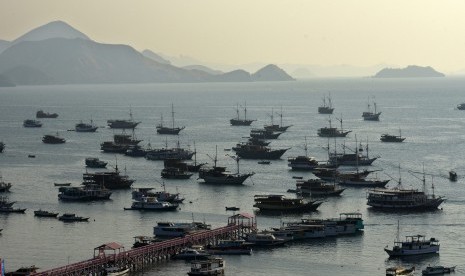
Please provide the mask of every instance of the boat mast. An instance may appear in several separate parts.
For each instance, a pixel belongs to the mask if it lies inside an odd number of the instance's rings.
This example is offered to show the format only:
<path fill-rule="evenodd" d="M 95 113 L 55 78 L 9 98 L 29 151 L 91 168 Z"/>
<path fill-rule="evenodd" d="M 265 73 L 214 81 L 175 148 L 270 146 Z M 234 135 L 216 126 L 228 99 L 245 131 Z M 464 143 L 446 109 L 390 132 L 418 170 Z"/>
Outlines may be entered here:
<path fill-rule="evenodd" d="M 174 130 L 174 106 L 172 102 L 172 113 L 171 111 L 172 115 L 172 127 Z"/>
<path fill-rule="evenodd" d="M 328 101 L 328 107 L 331 108 L 332 108 L 331 94 L 329 92 Z"/>
<path fill-rule="evenodd" d="M 283 126 L 282 119 L 283 118 L 282 105 L 281 106 L 281 113 L 278 113 L 278 114 L 280 117 L 280 126 Z"/>
<path fill-rule="evenodd" d="M 398 219 L 397 231 L 396 240 L 396 242 L 399 242 L 400 238 L 399 235 L 400 237 L 400 223 Z"/>
<path fill-rule="evenodd" d="M 271 124 L 273 127 L 274 123 L 274 111 L 272 107 L 271 118 Z"/>
<path fill-rule="evenodd" d="M 244 103 L 244 121 L 248 120 L 247 119 L 246 114 L 247 114 L 246 101 Z"/>
<path fill-rule="evenodd" d="M 304 137 L 305 141 L 304 148 L 306 158 L 308 155 L 308 148 L 307 143 L 306 136 Z M 329 148 L 329 145 L 328 146 Z"/>
<path fill-rule="evenodd" d="M 239 104 L 237 104 L 236 108 L 237 120 L 239 120 Z"/>

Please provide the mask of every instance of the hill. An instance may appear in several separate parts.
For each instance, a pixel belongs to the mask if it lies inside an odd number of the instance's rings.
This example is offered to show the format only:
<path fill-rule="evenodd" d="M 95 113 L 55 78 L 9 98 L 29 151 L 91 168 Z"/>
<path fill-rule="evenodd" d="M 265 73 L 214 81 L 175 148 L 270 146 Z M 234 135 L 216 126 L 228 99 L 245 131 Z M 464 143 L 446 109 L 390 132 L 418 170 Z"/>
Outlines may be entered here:
<path fill-rule="evenodd" d="M 402 69 L 390 68 L 385 68 L 378 72 L 373 78 L 407 78 L 428 77 L 444 77 L 445 75 L 435 70 L 431 67 L 423 67 L 412 65 Z"/>
<path fill-rule="evenodd" d="M 255 73 L 251 75 L 252 80 L 257 81 L 290 81 L 295 80 L 282 69 L 277 66 L 273 64 L 270 64 L 266 66 L 259 70 Z"/>

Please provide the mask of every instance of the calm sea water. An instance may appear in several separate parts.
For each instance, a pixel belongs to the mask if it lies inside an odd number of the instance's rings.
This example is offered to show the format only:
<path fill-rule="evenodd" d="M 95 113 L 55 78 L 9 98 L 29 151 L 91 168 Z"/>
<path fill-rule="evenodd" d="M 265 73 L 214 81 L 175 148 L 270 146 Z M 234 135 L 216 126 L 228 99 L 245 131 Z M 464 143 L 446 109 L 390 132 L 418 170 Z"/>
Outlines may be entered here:
<path fill-rule="evenodd" d="M 93 248 L 108 241 L 120 242 L 130 249 L 135 235 L 150 235 L 157 221 L 177 221 L 204 220 L 215 226 L 224 226 L 232 213 L 224 210 L 224 206 L 239 206 L 243 212 L 254 213 L 253 195 L 267 193 L 283 193 L 296 186 L 292 176 L 312 177 L 312 173 L 294 173 L 287 168 L 287 157 L 303 154 L 304 136 L 308 139 L 309 155 L 325 161 L 327 140 L 316 136 L 317 129 L 328 125 L 328 116 L 316 113 L 322 97 L 331 91 L 335 112 L 332 124 L 338 124 L 334 117 L 343 117 L 345 128 L 353 131 L 345 140 L 337 139 L 336 145 L 355 146 L 355 139 L 369 142 L 370 154 L 381 156 L 374 164 L 380 178 L 399 177 L 398 167 L 400 163 L 403 186 L 422 189 L 421 175 L 413 175 L 407 171 L 422 171 L 423 164 L 428 175 L 427 184 L 429 189 L 433 180 L 436 194 L 448 198 L 442 209 L 433 212 L 394 214 L 367 209 L 365 189 L 347 189 L 340 198 L 327 199 L 311 217 L 337 217 L 340 212 L 360 211 L 365 219 L 366 227 L 362 235 L 295 243 L 269 250 L 256 250 L 252 256 L 225 256 L 228 275 L 383 275 L 386 267 L 398 264 L 422 268 L 429 264 L 457 265 L 457 275 L 465 275 L 465 188 L 463 178 L 465 174 L 465 112 L 453 108 L 465 100 L 465 78 L 389 80 L 368 79 L 329 79 L 276 83 L 233 83 L 53 86 L 0 88 L 0 139 L 8 146 L 0 156 L 0 171 L 4 180 L 13 184 L 9 199 L 17 201 L 16 207 L 28 208 L 26 214 L 0 214 L 0 257 L 5 259 L 8 271 L 34 264 L 44 270 L 93 257 Z M 160 189 L 162 163 L 100 152 L 99 144 L 112 138 L 115 131 L 104 127 L 108 119 L 128 118 L 131 107 L 135 120 L 143 121 L 135 131 L 136 136 L 155 147 L 174 144 L 179 140 L 182 146 L 193 148 L 194 141 L 198 152 L 198 161 L 211 163 L 217 145 L 219 163 L 235 171 L 235 163 L 224 150 L 231 147 L 249 133 L 251 127 L 231 127 L 228 120 L 235 116 L 234 105 L 247 101 L 248 117 L 257 119 L 253 128 L 270 123 L 271 110 L 283 110 L 283 123 L 294 125 L 270 145 L 274 147 L 292 147 L 280 160 L 272 161 L 272 165 L 260 165 L 251 160 L 242 160 L 240 170 L 257 173 L 241 187 L 200 184 L 194 175 L 190 180 L 165 180 L 167 191 L 179 190 L 187 200 L 178 212 L 157 213 L 122 211 L 131 204 L 130 191 L 115 191 L 110 202 L 66 203 L 58 201 L 54 182 L 70 182 L 79 184 L 85 171 L 84 158 L 92 156 L 115 163 L 136 181 L 133 187 L 152 187 Z M 397 234 L 397 220 L 401 226 L 401 235 L 421 234 L 441 240 L 441 251 L 439 255 L 400 261 L 388 259 L 383 249 L 387 245 L 391 246 Z M 35 218 L 32 211 L 39 209 L 76 213 L 91 218 L 89 223 L 64 224 L 57 220 Z M 137 275 L 184 275 L 189 269 L 189 263 L 181 261 L 168 261 Z M 170 117 L 170 106 L 173 102 L 175 110 L 176 125 L 186 126 L 179 137 L 157 135 L 155 128 L 163 112 L 166 123 Z M 59 113 L 58 119 L 42 119 L 44 126 L 38 129 L 22 128 L 22 120 L 35 117 L 37 109 Z M 259 228 L 263 229 L 279 225 L 280 221 L 300 220 L 303 215 L 267 216 L 257 214 Z M 381 122 L 366 122 L 361 119 L 361 113 L 366 110 L 367 98 L 374 96 L 381 112 Z M 80 120 L 87 121 L 92 118 L 101 128 L 95 133 L 67 132 Z M 403 144 L 380 143 L 379 138 L 382 133 L 398 134 L 399 128 L 407 139 Z M 64 145 L 46 145 L 41 142 L 41 136 L 58 132 L 68 140 Z M 459 182 L 453 183 L 444 177 L 453 168 L 459 173 Z M 32 153 L 36 158 L 27 158 Z"/>

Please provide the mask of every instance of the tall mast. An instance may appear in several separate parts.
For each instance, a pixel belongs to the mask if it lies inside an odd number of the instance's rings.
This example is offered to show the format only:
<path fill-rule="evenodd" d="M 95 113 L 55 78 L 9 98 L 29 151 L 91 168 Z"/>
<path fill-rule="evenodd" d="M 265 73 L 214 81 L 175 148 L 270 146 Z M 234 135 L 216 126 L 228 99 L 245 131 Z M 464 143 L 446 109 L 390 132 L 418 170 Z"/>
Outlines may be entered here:
<path fill-rule="evenodd" d="M 281 113 L 279 114 L 280 116 L 280 125 L 283 126 L 282 119 L 283 118 L 282 105 L 281 106 Z"/>
<path fill-rule="evenodd" d="M 237 116 L 237 120 L 239 120 L 239 104 L 237 104 L 236 110 Z"/>
<path fill-rule="evenodd" d="M 172 102 L 172 113 L 171 111 L 172 115 L 172 127 L 174 130 L 174 106 Z"/>
<path fill-rule="evenodd" d="M 246 101 L 244 103 L 244 121 L 248 120 L 247 119 L 246 113 L 247 115 Z"/>
<path fill-rule="evenodd" d="M 331 94 L 329 92 L 328 101 L 328 107 L 331 108 L 332 108 Z"/>

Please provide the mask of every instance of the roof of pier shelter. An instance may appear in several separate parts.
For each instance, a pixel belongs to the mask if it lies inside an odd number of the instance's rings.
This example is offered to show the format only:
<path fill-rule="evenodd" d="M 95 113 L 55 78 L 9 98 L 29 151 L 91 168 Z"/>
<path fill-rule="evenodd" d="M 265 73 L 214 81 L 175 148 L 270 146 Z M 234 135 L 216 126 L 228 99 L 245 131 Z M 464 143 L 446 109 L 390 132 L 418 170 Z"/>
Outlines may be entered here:
<path fill-rule="evenodd" d="M 254 215 L 247 213 L 241 213 L 234 215 L 229 218 L 244 218 L 251 219 L 255 217 Z"/>
<path fill-rule="evenodd" d="M 110 242 L 99 246 L 93 249 L 96 250 L 116 250 L 123 249 L 124 247 L 124 246 L 118 243 L 114 242 Z"/>

